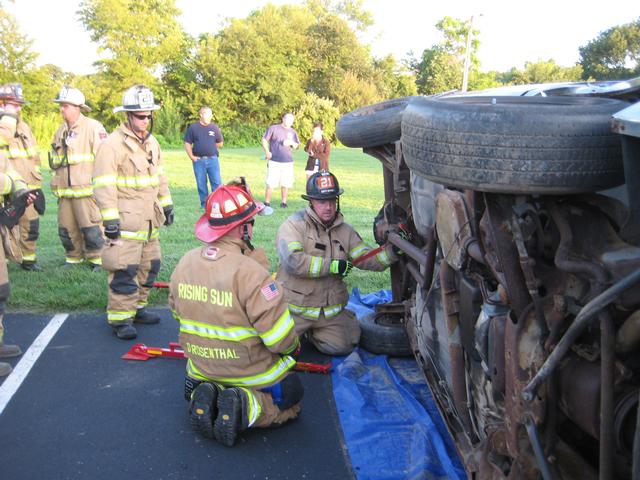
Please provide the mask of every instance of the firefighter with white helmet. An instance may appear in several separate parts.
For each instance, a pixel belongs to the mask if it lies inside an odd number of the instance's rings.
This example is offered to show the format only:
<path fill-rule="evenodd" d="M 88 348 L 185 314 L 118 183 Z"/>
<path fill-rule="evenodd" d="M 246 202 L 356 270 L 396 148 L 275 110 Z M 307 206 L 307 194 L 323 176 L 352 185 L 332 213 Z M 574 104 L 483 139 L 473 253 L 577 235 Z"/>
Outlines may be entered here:
<path fill-rule="evenodd" d="M 136 85 L 124 92 L 122 105 L 114 108 L 114 112 L 124 112 L 126 117 L 123 123 L 100 144 L 96 155 L 93 176 L 94 195 L 101 213 L 105 235 L 109 241 L 102 254 L 103 268 L 109 272 L 108 281 L 109 291 L 106 319 L 119 339 L 133 339 L 138 335 L 133 323 L 151 324 L 160 322 L 160 317 L 146 310 L 148 296 L 160 269 L 161 259 L 159 227 L 173 224 L 173 205 L 163 164 L 159 143 L 151 133 L 153 112 L 161 107 L 155 103 L 152 90 L 143 85 Z"/>
<path fill-rule="evenodd" d="M 292 356 L 299 344 L 281 286 L 270 277 L 267 258 L 251 245 L 254 217 L 265 208 L 254 200 L 245 183 L 235 185 L 218 187 L 207 199 L 204 213 L 196 223 L 195 234 L 205 245 L 192 250 L 184 255 L 173 272 L 170 285 L 169 304 L 180 325 L 180 342 L 188 359 L 185 395 L 190 401 L 190 417 L 193 428 L 206 437 L 215 439 L 224 445 L 232 446 L 240 432 L 250 427 L 265 427 L 279 425 L 299 415 L 303 388 L 298 375 L 290 371 L 296 362 Z"/>
<path fill-rule="evenodd" d="M 8 157 L 12 167 L 27 184 L 29 189 L 40 189 L 42 177 L 40 170 L 41 163 L 36 140 L 29 126 L 21 117 L 22 106 L 26 103 L 21 83 L 8 83 L 0 86 L 0 108 L 6 113 L 16 116 L 17 123 L 14 135 L 10 138 L 5 139 L 8 143 Z M 21 267 L 28 271 L 39 271 L 40 267 L 37 263 L 36 249 L 39 236 L 39 215 L 44 213 L 44 196 L 40 196 L 37 202 L 27 208 L 19 223 L 20 239 L 20 246 L 22 253 L 22 260 Z"/>
<path fill-rule="evenodd" d="M 49 164 L 53 173 L 51 184 L 52 192 L 58 199 L 58 234 L 66 253 L 65 266 L 81 265 L 85 260 L 94 271 L 100 270 L 102 249 L 105 243 L 102 232 L 100 211 L 93 195 L 92 177 L 95 157 L 99 144 L 107 138 L 106 130 L 99 121 L 86 117 L 82 112 L 92 111 L 86 104 L 84 94 L 77 88 L 64 86 L 53 101 L 59 104 L 63 122 L 54 135 L 51 151 L 49 155 Z"/>
<path fill-rule="evenodd" d="M 298 335 L 309 332 L 309 338 L 319 351 L 329 355 L 347 355 L 359 343 L 360 327 L 353 313 L 345 308 L 349 297 L 344 279 L 353 267 L 353 262 L 361 259 L 356 268 L 377 271 L 383 271 L 398 258 L 390 245 L 375 255 L 364 257 L 373 249 L 366 245 L 353 227 L 345 222 L 339 207 L 339 198 L 343 193 L 335 176 L 328 171 L 321 171 L 312 175 L 307 181 L 306 192 L 301 198 L 309 201 L 309 205 L 288 218 L 277 231 L 276 247 L 281 262 L 277 278 L 283 282 L 290 310 L 294 318 Z"/>

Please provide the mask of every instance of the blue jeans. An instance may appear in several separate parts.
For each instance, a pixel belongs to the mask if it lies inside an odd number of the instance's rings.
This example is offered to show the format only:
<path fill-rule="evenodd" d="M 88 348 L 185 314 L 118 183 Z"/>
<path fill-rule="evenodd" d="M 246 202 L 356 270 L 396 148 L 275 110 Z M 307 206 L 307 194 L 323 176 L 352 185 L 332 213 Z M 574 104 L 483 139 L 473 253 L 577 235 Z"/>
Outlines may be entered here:
<path fill-rule="evenodd" d="M 198 192 L 200 199 L 201 208 L 205 207 L 206 200 L 210 192 L 208 191 L 207 176 L 211 187 L 211 193 L 222 184 L 219 165 L 219 161 L 217 156 L 213 156 L 211 157 L 200 157 L 197 161 L 193 162 L 193 168 L 196 180 Z"/>

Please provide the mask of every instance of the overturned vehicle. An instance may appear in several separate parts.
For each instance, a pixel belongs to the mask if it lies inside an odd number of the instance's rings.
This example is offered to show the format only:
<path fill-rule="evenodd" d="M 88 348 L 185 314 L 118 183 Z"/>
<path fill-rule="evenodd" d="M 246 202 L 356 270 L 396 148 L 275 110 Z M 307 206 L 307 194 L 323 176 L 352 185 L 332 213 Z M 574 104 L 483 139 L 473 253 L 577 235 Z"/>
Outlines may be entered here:
<path fill-rule="evenodd" d="M 359 147 L 383 163 L 385 203 L 373 227 L 378 243 L 391 242 L 406 253 L 391 272 L 393 301 L 373 317 L 381 332 L 396 328 L 409 338 L 409 348 L 421 365 L 471 479 L 640 479 L 638 398 L 640 383 L 640 102 L 640 79 L 617 82 L 541 85 L 458 95 L 401 98 L 359 109 L 339 119 L 337 136 L 346 146 Z"/>

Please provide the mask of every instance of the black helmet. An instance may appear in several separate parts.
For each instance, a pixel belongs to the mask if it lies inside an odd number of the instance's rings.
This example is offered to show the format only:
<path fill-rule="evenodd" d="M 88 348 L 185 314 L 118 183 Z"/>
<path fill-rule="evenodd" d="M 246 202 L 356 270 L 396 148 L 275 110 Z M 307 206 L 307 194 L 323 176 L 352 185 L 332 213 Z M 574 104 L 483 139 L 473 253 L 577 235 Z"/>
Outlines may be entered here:
<path fill-rule="evenodd" d="M 22 105 L 23 104 L 27 103 L 24 98 L 23 94 L 22 83 L 8 83 L 0 85 L 0 99 L 9 102 L 14 102 Z"/>
<path fill-rule="evenodd" d="M 314 174 L 307 180 L 306 189 L 306 194 L 301 195 L 303 199 L 308 200 L 314 199 L 319 200 L 324 200 L 338 198 L 344 191 L 339 186 L 337 178 L 331 173 L 327 171 L 321 171 Z"/>

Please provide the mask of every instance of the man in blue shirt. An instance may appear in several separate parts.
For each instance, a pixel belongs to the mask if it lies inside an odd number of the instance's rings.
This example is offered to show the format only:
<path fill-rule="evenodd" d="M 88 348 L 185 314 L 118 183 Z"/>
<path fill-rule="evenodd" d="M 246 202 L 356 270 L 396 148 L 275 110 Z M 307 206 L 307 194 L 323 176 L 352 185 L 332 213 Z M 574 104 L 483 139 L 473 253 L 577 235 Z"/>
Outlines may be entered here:
<path fill-rule="evenodd" d="M 282 121 L 280 124 L 272 125 L 266 131 L 261 141 L 265 153 L 265 157 L 268 162 L 268 170 L 266 182 L 265 205 L 269 207 L 272 196 L 273 188 L 280 186 L 281 190 L 281 208 L 287 208 L 287 201 L 288 189 L 292 187 L 294 178 L 293 171 L 293 160 L 292 151 L 298 148 L 300 143 L 297 133 L 292 127 L 294 120 L 294 115 L 291 113 L 287 113 L 282 116 Z"/>
<path fill-rule="evenodd" d="M 223 137 L 219 128 L 216 124 L 212 122 L 212 112 L 211 108 L 204 106 L 199 111 L 199 121 L 190 125 L 187 130 L 184 137 L 184 143 L 185 149 L 192 162 L 197 185 L 201 208 L 205 208 L 205 203 L 209 193 L 215 191 L 222 183 L 221 179 L 218 155 L 219 153 L 218 149 L 222 147 L 224 142 Z M 207 177 L 212 190 L 208 191 Z"/>

